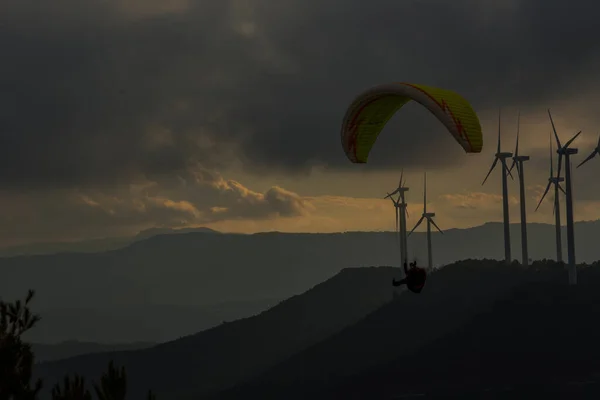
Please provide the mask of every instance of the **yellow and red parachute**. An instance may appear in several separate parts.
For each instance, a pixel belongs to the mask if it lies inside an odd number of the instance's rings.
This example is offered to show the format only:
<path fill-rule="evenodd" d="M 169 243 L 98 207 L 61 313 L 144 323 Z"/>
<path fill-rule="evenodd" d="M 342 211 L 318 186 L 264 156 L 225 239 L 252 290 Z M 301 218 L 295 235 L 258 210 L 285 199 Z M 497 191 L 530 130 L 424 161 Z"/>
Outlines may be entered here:
<path fill-rule="evenodd" d="M 469 103 L 457 93 L 448 90 L 427 86 L 400 82 L 381 85 L 372 88 L 359 95 L 350 105 L 343 120 L 341 135 L 343 149 L 352 163 L 366 163 L 372 147 L 376 141 L 378 136 L 388 121 L 403 105 L 412 100 L 416 101 L 425 107 L 438 118 L 467 153 L 480 153 L 483 145 L 481 126 L 477 115 Z"/>

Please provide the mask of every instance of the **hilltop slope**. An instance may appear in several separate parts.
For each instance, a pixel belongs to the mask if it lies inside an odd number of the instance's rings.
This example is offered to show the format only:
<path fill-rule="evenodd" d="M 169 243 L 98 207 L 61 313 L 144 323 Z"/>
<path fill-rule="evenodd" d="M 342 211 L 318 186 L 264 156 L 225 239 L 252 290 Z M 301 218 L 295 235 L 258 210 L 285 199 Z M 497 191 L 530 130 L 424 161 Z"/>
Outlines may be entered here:
<path fill-rule="evenodd" d="M 542 393 L 545 386 L 552 385 L 549 390 L 571 390 L 568 398 L 574 398 L 573 388 L 565 388 L 569 382 L 597 380 L 600 369 L 600 325 L 596 322 L 600 315 L 600 267 L 594 266 L 581 271 L 578 287 L 568 287 L 564 271 L 552 269 L 536 272 L 518 272 L 513 279 L 499 278 L 495 283 L 478 281 L 481 287 L 493 290 L 498 297 L 456 288 L 466 299 L 461 305 L 472 309 L 462 313 L 452 312 L 447 314 L 447 324 L 443 324 L 443 314 L 461 303 L 454 298 L 436 306 L 442 309 L 422 309 L 412 314 L 402 306 L 412 303 L 408 298 L 383 307 L 355 325 L 278 365 L 252 382 L 220 394 L 218 399 L 267 399 L 274 398 L 300 399 L 359 398 L 386 399 L 413 393 L 479 398 L 487 394 L 514 396 L 526 390 L 534 396 Z M 420 321 L 413 315 L 422 312 Z M 397 320 L 390 318 L 394 313 L 398 316 Z"/>
<path fill-rule="evenodd" d="M 35 373 L 47 382 L 47 388 L 68 373 L 82 373 L 89 381 L 98 378 L 111 358 L 128 369 L 129 389 L 133 397 L 143 395 L 149 384 L 156 391 L 159 398 L 181 398 L 187 394 L 215 391 L 252 377 L 273 365 L 355 323 L 369 313 L 390 301 L 392 297 L 390 282 L 398 271 L 389 267 L 374 268 L 346 269 L 331 279 L 318 285 L 301 295 L 295 296 L 256 316 L 221 325 L 203 332 L 144 350 L 87 355 L 50 363 L 43 363 L 37 366 Z"/>
<path fill-rule="evenodd" d="M 279 300 L 269 299 L 258 301 L 233 302 L 203 306 L 163 305 L 116 306 L 89 308 L 78 307 L 60 308 L 47 308 L 40 298 L 40 307 L 35 307 L 43 319 L 35 329 L 24 334 L 25 339 L 42 344 L 51 344 L 67 341 L 92 342 L 110 344 L 130 343 L 139 341 L 161 343 L 217 326 L 224 321 L 230 321 L 255 315 L 277 304 Z"/>
<path fill-rule="evenodd" d="M 134 350 L 150 347 L 156 345 L 155 343 L 143 342 L 138 342 L 118 344 L 105 344 L 88 342 L 68 341 L 54 344 L 46 344 L 32 343 L 32 349 L 35 355 L 35 362 L 37 363 L 58 360 L 85 354 L 107 352 L 111 351 Z"/>
<path fill-rule="evenodd" d="M 460 329 L 427 346 L 413 355 L 398 358 L 389 364 L 378 367 L 361 376 L 355 376 L 342 382 L 333 392 L 339 395 L 352 393 L 384 398 L 403 393 L 417 392 L 433 394 L 448 393 L 469 393 L 481 395 L 485 390 L 498 392 L 502 387 L 511 398 L 520 391 L 535 388 L 539 391 L 556 389 L 577 382 L 595 382 L 595 396 L 586 398 L 599 398 L 598 384 L 600 376 L 600 323 L 600 294 L 597 289 L 600 284 L 600 267 L 582 271 L 578 287 L 568 287 L 564 281 L 531 283 L 518 287 L 502 300 L 497 302 L 489 313 L 478 315 Z M 570 393 L 562 398 L 575 398 Z"/>
<path fill-rule="evenodd" d="M 509 294 L 514 289 L 532 282 L 551 282 L 557 280 L 566 281 L 565 272 L 560 268 L 546 268 L 542 271 L 524 269 L 517 265 L 508 267 L 498 261 L 467 261 L 448 266 L 432 274 L 424 291 L 419 295 L 404 293 L 393 302 L 382 307 L 355 324 L 304 351 L 277 365 L 255 380 L 219 395 L 218 399 L 259 398 L 280 398 L 285 394 L 289 399 L 292 392 L 296 398 L 313 398 L 320 390 L 307 392 L 312 386 L 319 388 L 327 381 L 344 380 L 413 353 L 448 334 L 457 331 L 477 315 L 483 315 L 494 312 L 495 303 Z M 428 357 L 427 363 L 439 362 L 436 358 Z"/>

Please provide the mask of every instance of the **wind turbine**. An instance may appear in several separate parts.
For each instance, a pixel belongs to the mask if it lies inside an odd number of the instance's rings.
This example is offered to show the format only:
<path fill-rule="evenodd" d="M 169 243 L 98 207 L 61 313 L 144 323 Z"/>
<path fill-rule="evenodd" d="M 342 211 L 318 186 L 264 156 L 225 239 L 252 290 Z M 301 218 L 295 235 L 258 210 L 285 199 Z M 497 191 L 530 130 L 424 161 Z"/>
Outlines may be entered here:
<path fill-rule="evenodd" d="M 595 155 L 600 155 L 600 136 L 597 145 L 589 156 L 576 167 L 578 168 L 593 158 L 594 158 Z"/>
<path fill-rule="evenodd" d="M 501 116 L 499 111 L 498 126 L 498 139 L 497 150 L 494 161 L 487 175 L 482 183 L 483 186 L 497 164 L 498 160 L 500 160 L 502 167 L 502 182 L 503 204 L 504 234 L 505 262 L 509 265 L 512 261 L 511 254 L 510 233 L 509 216 L 508 199 L 507 174 L 513 177 L 506 164 L 506 159 L 512 157 L 512 153 L 508 152 L 501 152 L 500 123 Z"/>
<path fill-rule="evenodd" d="M 433 220 L 435 213 L 427 212 L 427 208 L 426 181 L 426 172 L 424 178 L 424 207 L 423 211 L 422 216 L 416 224 L 409 234 L 409 237 L 415 230 L 423 221 L 425 218 L 427 221 L 427 237 L 428 259 L 428 270 L 431 271 L 433 267 L 432 258 L 431 228 L 432 223 L 438 231 L 443 234 L 443 232 L 437 225 Z"/>
<path fill-rule="evenodd" d="M 404 186 L 405 180 L 403 183 L 403 171 L 402 169 L 400 180 L 397 188 L 393 192 L 388 194 L 385 198 L 392 198 L 395 205 L 398 204 L 400 212 L 399 213 L 398 223 L 399 229 L 401 255 L 401 259 L 402 263 L 408 262 L 407 246 L 406 223 L 406 218 L 408 214 L 407 207 L 405 200 L 405 192 L 409 190 L 409 188 Z M 398 200 L 394 200 L 392 196 L 395 194 L 398 194 Z"/>
<path fill-rule="evenodd" d="M 557 262 L 561 263 L 563 261 L 562 254 L 561 224 L 560 217 L 560 211 L 559 190 L 563 192 L 566 196 L 566 193 L 560 184 L 565 179 L 557 175 L 558 176 L 554 176 L 553 167 L 553 161 L 552 152 L 553 148 L 552 143 L 552 133 L 550 133 L 550 176 L 548 180 L 548 184 L 535 210 L 537 211 L 549 190 L 551 185 L 554 185 L 554 200 L 553 213 L 555 218 Z"/>
<path fill-rule="evenodd" d="M 396 238 L 398 241 L 401 253 L 401 259 L 402 257 L 402 243 L 400 233 L 400 225 L 399 214 L 399 210 L 401 207 L 400 201 L 393 198 L 391 193 L 387 193 L 387 197 L 389 197 L 393 203 L 395 208 L 395 228 Z"/>
<path fill-rule="evenodd" d="M 518 150 L 519 150 L 520 112 L 519 112 L 518 116 L 516 146 L 513 158 L 513 163 L 510 168 L 509 173 L 516 166 L 518 174 L 520 187 L 520 203 L 521 225 L 521 235 L 522 257 L 522 265 L 527 266 L 529 261 L 528 254 L 527 231 L 525 195 L 524 173 L 523 162 L 529 160 L 530 156 L 519 155 Z"/>
<path fill-rule="evenodd" d="M 566 142 L 564 146 L 560 143 L 549 108 L 548 112 L 557 144 L 558 162 L 558 176 L 560 176 L 562 157 L 565 156 L 565 171 L 566 193 L 566 207 L 568 254 L 568 263 L 569 283 L 574 286 L 577 282 L 577 276 L 575 254 L 574 232 L 573 209 L 572 182 L 571 181 L 571 167 L 570 156 L 578 153 L 578 148 L 569 148 L 569 146 L 579 135 L 581 131 L 574 135 L 570 140 Z"/>

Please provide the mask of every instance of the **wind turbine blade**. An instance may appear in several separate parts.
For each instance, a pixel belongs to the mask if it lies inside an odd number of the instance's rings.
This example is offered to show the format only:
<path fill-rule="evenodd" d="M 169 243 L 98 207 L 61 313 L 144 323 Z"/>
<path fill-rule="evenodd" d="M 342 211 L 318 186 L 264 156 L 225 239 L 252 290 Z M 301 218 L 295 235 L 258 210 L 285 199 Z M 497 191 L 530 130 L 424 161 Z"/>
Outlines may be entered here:
<path fill-rule="evenodd" d="M 497 149 L 497 153 L 500 153 L 501 149 L 501 141 L 500 137 L 501 127 L 501 108 L 499 108 L 498 127 L 498 136 Z"/>
<path fill-rule="evenodd" d="M 406 204 L 404 208 L 406 215 L 407 218 L 411 218 L 409 216 L 407 204 Z"/>
<path fill-rule="evenodd" d="M 403 167 L 401 170 L 401 174 L 399 182 L 398 188 L 401 188 L 402 186 L 403 171 Z"/>
<path fill-rule="evenodd" d="M 536 211 L 538 210 L 541 204 L 548 192 L 552 183 L 551 181 L 550 181 L 547 186 L 544 193 L 539 202 L 535 210 Z"/>
<path fill-rule="evenodd" d="M 557 134 L 553 120 L 549 109 L 548 108 L 548 113 L 551 123 L 556 140 L 558 147 L 559 148 L 563 147 L 560 142 L 559 138 Z"/>
<path fill-rule="evenodd" d="M 433 219 L 429 218 L 429 220 L 439 232 L 443 234 L 444 233 L 437 225 L 434 221 Z"/>
<path fill-rule="evenodd" d="M 484 185 L 491 173 L 495 167 L 497 163 L 498 159 L 497 157 L 496 157 L 490 169 L 483 182 L 482 181 L 482 185 Z"/>
<path fill-rule="evenodd" d="M 572 137 L 564 146 L 566 148 L 568 148 L 571 143 L 580 135 L 582 131 L 580 131 Z"/>
<path fill-rule="evenodd" d="M 388 195 L 383 198 L 391 198 L 393 201 L 393 195 L 398 193 L 399 191 L 399 189 L 397 189 L 395 190 L 394 191 L 390 193 L 386 192 L 387 194 Z"/>
<path fill-rule="evenodd" d="M 426 212 L 427 198 L 427 186 L 426 171 L 424 174 L 424 213 Z"/>
<path fill-rule="evenodd" d="M 552 138 L 552 134 L 550 133 L 550 170 L 550 176 L 553 177 L 553 151 Z"/>
<path fill-rule="evenodd" d="M 415 229 L 419 226 L 424 219 L 426 217 L 422 216 L 414 227 L 410 232 L 408 235 L 409 236 L 413 233 Z"/>
<path fill-rule="evenodd" d="M 557 185 L 559 189 L 562 193 L 566 195 L 566 192 L 560 184 L 561 183 L 557 183 Z"/>
<path fill-rule="evenodd" d="M 509 170 L 509 172 L 512 171 L 512 170 L 515 166 L 516 165 L 518 169 L 518 166 L 516 161 L 513 156 L 513 162 L 510 167 Z"/>
<path fill-rule="evenodd" d="M 519 163 L 516 164 L 517 171 L 519 175 L 519 177 L 521 173 Z"/>
<path fill-rule="evenodd" d="M 504 166 L 504 168 L 508 176 L 510 176 L 510 178 L 514 180 L 514 178 L 511 172 L 506 165 L 507 164 L 503 164 Z"/>
<path fill-rule="evenodd" d="M 594 150 L 585 160 L 580 163 L 577 167 L 578 168 L 593 158 L 597 154 L 597 150 Z"/>
<path fill-rule="evenodd" d="M 518 113 L 517 129 L 516 144 L 514 156 L 517 157 L 518 155 L 519 141 L 520 123 L 520 109 Z"/>

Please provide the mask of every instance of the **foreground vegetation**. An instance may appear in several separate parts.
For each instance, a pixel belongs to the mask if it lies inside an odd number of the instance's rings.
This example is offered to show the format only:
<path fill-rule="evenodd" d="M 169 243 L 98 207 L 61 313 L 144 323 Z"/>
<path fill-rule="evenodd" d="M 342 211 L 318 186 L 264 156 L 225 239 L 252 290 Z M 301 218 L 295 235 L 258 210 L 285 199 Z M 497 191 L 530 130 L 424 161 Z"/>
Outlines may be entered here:
<path fill-rule="evenodd" d="M 30 290 L 24 301 L 18 300 L 12 303 L 0 301 L 0 400 L 37 400 L 44 383 L 40 380 L 32 382 L 33 369 L 35 358 L 30 344 L 22 339 L 23 334 L 33 328 L 41 319 L 39 315 L 32 313 L 29 307 L 35 292 Z M 124 367 L 118 369 L 111 360 L 108 366 L 107 370 L 102 376 L 99 383 L 93 382 L 92 387 L 98 400 L 125 400 L 127 392 L 127 375 Z M 62 383 L 56 383 L 51 392 L 53 400 L 92 400 L 92 393 L 86 387 L 86 382 L 84 377 L 77 375 L 65 377 Z M 147 396 L 147 400 L 156 400 L 155 396 L 150 390 Z"/>

